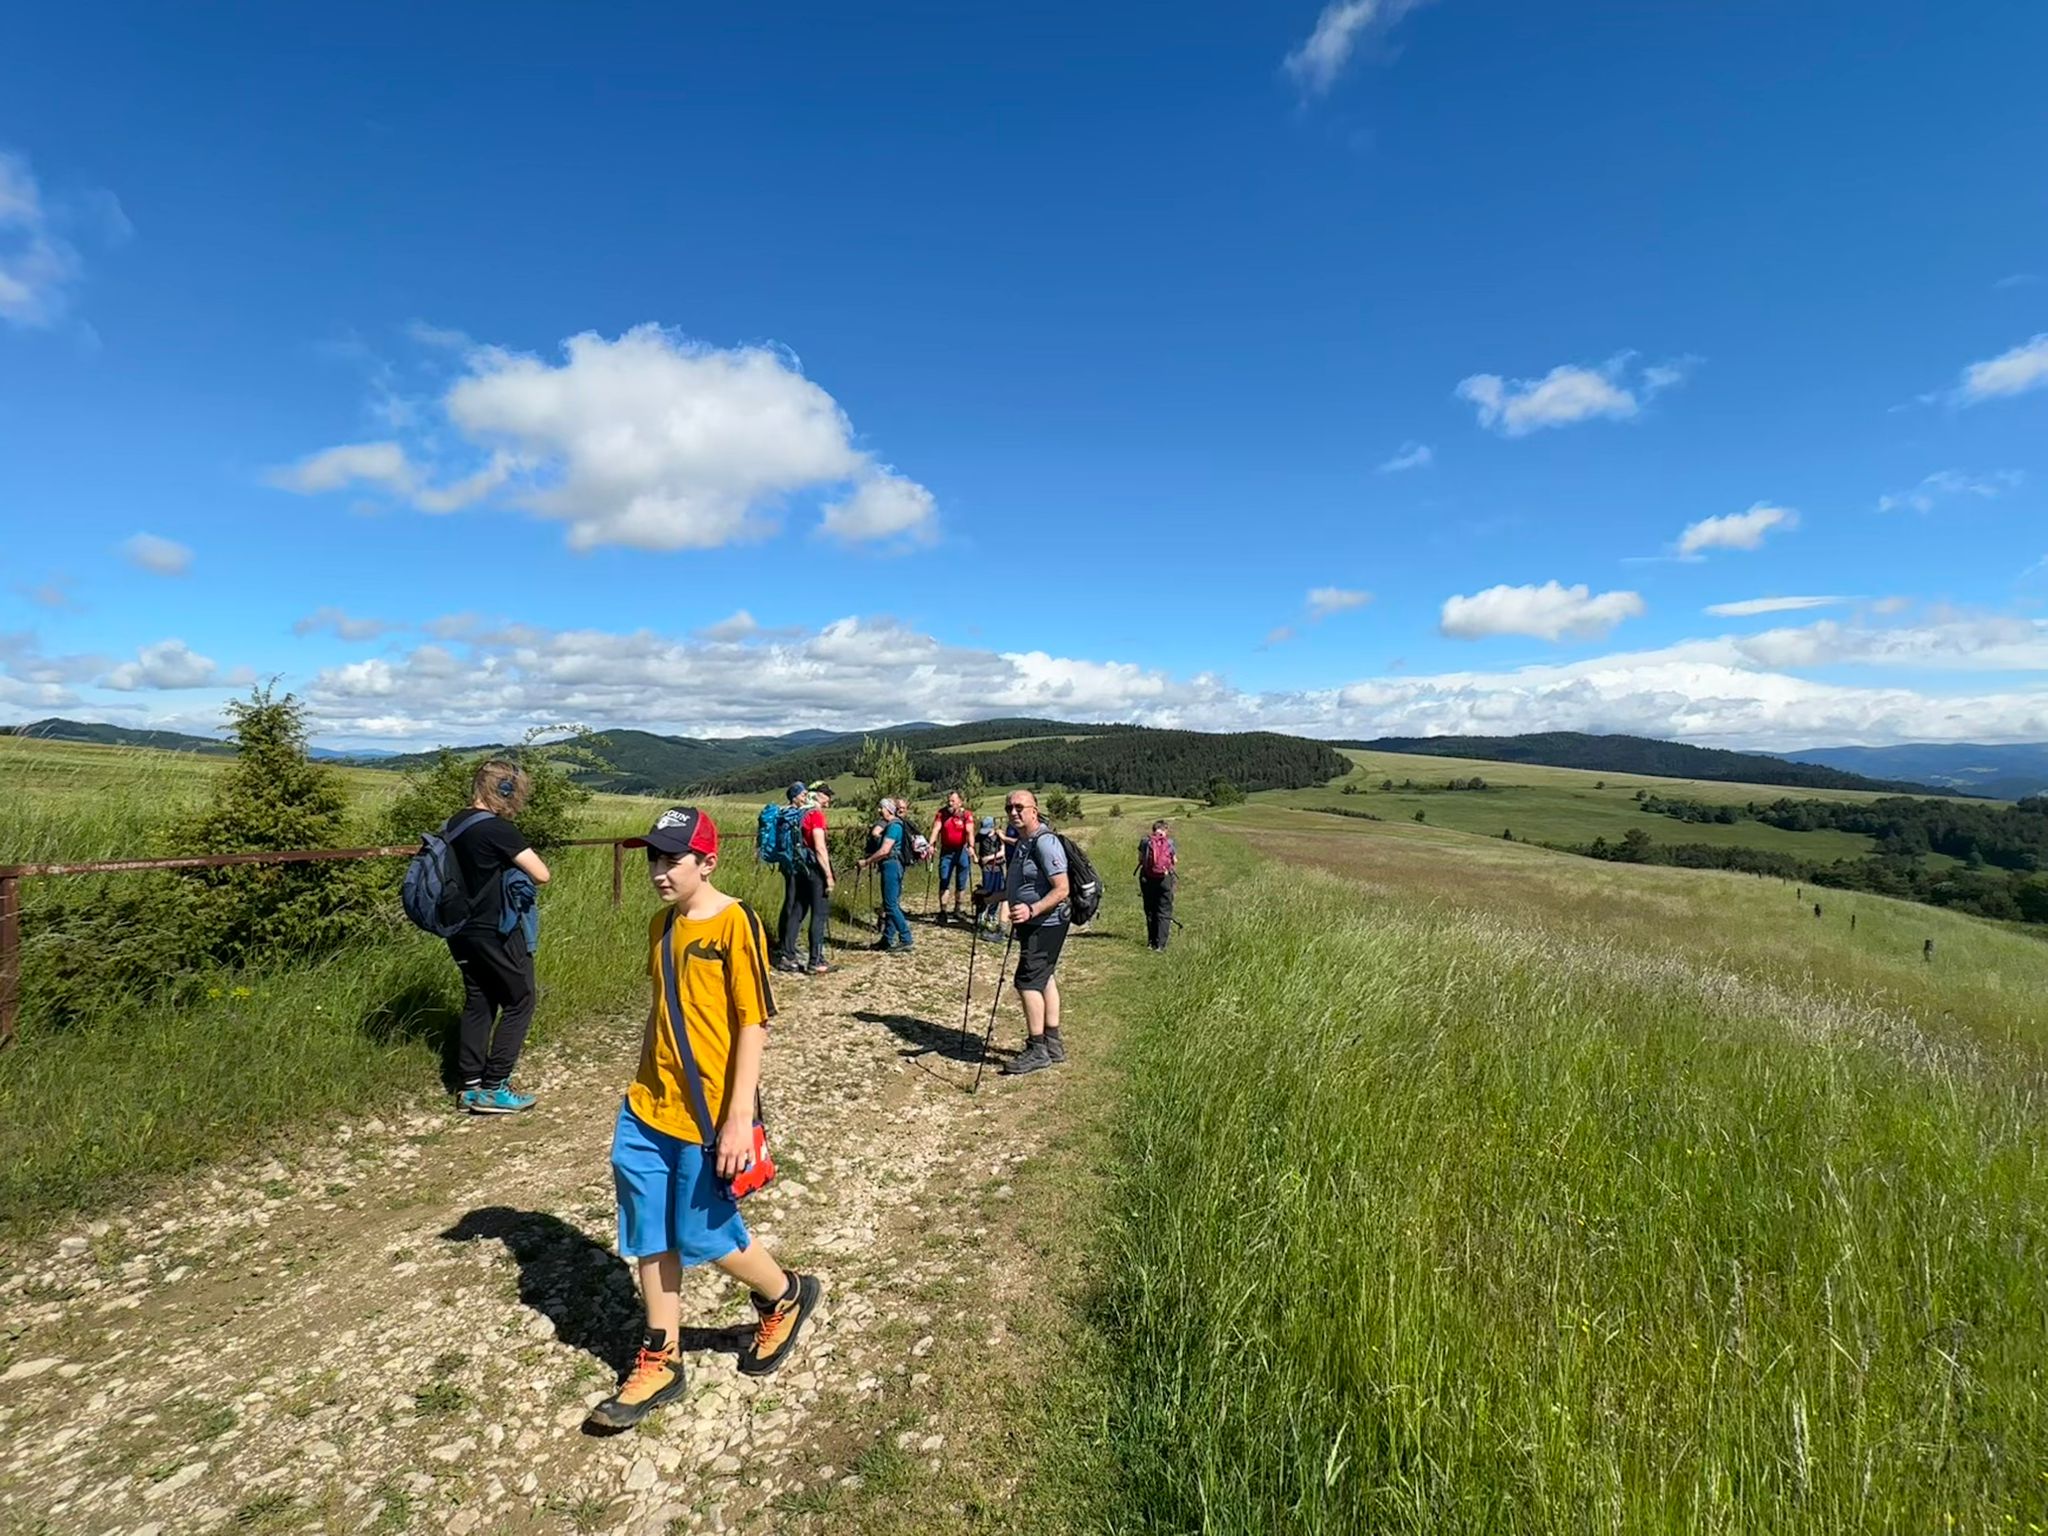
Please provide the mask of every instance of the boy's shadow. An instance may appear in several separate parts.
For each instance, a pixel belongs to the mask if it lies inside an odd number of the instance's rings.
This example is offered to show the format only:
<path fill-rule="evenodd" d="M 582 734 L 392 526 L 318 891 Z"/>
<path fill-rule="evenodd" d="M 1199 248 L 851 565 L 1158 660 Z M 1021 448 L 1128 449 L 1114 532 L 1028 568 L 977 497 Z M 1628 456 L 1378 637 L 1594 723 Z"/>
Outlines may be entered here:
<path fill-rule="evenodd" d="M 519 1298 L 523 1304 L 549 1319 L 560 1342 L 582 1350 L 615 1373 L 622 1373 L 631 1363 L 644 1326 L 642 1304 L 627 1262 L 574 1226 L 552 1214 L 495 1206 L 471 1210 L 440 1236 L 450 1242 L 502 1241 L 519 1266 Z M 740 1354 L 745 1339 L 744 1328 L 680 1328 L 678 1344 L 684 1352 Z"/>
<path fill-rule="evenodd" d="M 965 1034 L 956 1026 L 937 1023 L 905 1014 L 889 1014 L 864 1010 L 852 1014 L 857 1021 L 882 1025 L 912 1048 L 902 1053 L 906 1057 L 934 1054 L 953 1062 L 974 1065 L 984 1061 L 982 1035 L 971 1030 Z M 985 1059 L 992 1061 L 998 1058 L 992 1053 Z"/>

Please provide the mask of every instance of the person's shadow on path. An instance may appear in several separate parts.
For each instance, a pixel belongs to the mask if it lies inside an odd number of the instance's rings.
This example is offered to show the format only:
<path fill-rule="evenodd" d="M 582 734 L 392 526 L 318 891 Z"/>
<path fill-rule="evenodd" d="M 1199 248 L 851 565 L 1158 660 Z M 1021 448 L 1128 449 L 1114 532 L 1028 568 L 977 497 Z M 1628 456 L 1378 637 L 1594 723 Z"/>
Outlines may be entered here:
<path fill-rule="evenodd" d="M 970 1017 L 966 1033 L 956 1024 L 943 1024 L 901 1013 L 883 1013 L 866 1010 L 855 1012 L 852 1016 L 860 1022 L 883 1025 L 911 1048 L 901 1053 L 905 1058 L 933 1054 L 953 1062 L 974 1065 L 999 1058 L 993 1050 L 984 1058 L 982 1029 L 986 1024 L 985 1010 L 977 1009 L 980 1018 Z"/>
<path fill-rule="evenodd" d="M 502 1241 L 519 1267 L 519 1299 L 525 1305 L 551 1321 L 559 1341 L 586 1352 L 613 1373 L 622 1373 L 631 1363 L 644 1329 L 643 1306 L 627 1262 L 579 1229 L 553 1214 L 495 1206 L 471 1210 L 440 1236 L 447 1242 Z M 679 1330 L 679 1347 L 686 1353 L 740 1354 L 745 1338 L 745 1328 L 685 1326 Z"/>

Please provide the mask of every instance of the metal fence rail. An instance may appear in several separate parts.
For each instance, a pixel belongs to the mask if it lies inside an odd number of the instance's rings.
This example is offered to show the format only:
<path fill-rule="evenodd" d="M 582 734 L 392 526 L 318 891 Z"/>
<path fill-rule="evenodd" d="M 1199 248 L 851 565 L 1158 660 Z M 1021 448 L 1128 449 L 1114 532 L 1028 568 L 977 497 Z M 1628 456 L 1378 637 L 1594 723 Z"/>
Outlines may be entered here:
<path fill-rule="evenodd" d="M 282 864 L 409 857 L 418 851 L 419 843 L 379 847 L 255 852 L 154 859 L 0 865 L 0 1050 L 14 1043 L 16 1038 L 21 978 L 21 882 L 25 879 L 118 873 L 189 870 L 247 865 Z M 615 909 L 622 903 L 625 844 L 638 834 L 613 838 L 572 839 L 553 847 L 612 847 L 612 904 Z M 753 831 L 721 834 L 721 842 L 752 844 Z"/>

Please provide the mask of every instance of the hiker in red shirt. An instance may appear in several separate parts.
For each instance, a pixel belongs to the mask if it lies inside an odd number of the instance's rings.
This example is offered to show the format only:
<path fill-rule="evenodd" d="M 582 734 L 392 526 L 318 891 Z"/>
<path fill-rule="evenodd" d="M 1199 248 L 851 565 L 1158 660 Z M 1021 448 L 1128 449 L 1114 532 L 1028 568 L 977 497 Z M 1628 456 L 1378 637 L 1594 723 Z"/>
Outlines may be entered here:
<path fill-rule="evenodd" d="M 948 891 L 952 898 L 951 913 L 956 921 L 960 920 L 970 877 L 973 858 L 974 819 L 958 790 L 949 793 L 944 809 L 935 815 L 929 838 L 939 857 L 938 876 L 939 922 L 946 921 Z"/>

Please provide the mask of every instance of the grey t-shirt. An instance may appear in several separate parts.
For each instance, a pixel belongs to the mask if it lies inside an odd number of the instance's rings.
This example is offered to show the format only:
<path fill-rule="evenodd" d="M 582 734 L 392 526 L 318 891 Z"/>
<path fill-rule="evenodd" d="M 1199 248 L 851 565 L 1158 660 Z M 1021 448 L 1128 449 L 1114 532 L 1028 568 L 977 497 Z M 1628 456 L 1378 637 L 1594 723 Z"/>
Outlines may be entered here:
<path fill-rule="evenodd" d="M 1006 902 L 1034 904 L 1044 899 L 1051 889 L 1053 877 L 1068 873 L 1064 849 L 1050 827 L 1041 826 L 1036 838 L 1025 838 L 1020 835 L 1007 863 L 1005 894 Z M 1036 921 L 1039 926 L 1065 925 L 1069 916 L 1068 904 L 1064 901 Z"/>

